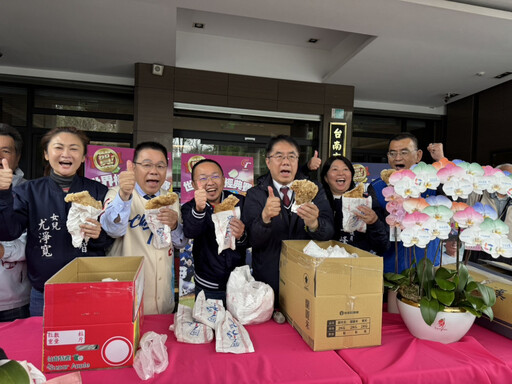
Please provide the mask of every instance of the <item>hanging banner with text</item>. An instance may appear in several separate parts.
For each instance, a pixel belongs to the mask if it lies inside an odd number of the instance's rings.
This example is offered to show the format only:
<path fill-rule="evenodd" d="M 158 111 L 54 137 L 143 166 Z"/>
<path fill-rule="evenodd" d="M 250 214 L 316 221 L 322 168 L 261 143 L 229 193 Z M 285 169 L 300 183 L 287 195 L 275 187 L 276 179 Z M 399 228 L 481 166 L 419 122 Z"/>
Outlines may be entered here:
<path fill-rule="evenodd" d="M 334 123 L 330 123 L 329 130 L 329 156 L 346 156 L 346 135 L 347 123 L 336 123 L 332 122 Z"/>
<path fill-rule="evenodd" d="M 254 184 L 253 157 L 210 155 L 182 154 L 181 161 L 181 203 L 183 204 L 194 198 L 194 190 L 191 177 L 191 171 L 194 164 L 203 159 L 209 159 L 214 160 L 220 164 L 223 170 L 225 181 L 224 190 L 245 195 L 247 190 L 251 188 Z"/>
<path fill-rule="evenodd" d="M 134 152 L 133 148 L 99 146 L 95 145 L 88 145 L 87 149 L 87 153 L 85 161 L 85 177 L 95 180 L 110 188 L 119 184 L 119 174 L 126 169 L 126 161 L 133 159 Z M 168 191 L 172 184 L 172 162 L 169 160 L 166 178 L 162 188 Z M 168 159 L 172 159 L 172 153 L 167 153 Z"/>

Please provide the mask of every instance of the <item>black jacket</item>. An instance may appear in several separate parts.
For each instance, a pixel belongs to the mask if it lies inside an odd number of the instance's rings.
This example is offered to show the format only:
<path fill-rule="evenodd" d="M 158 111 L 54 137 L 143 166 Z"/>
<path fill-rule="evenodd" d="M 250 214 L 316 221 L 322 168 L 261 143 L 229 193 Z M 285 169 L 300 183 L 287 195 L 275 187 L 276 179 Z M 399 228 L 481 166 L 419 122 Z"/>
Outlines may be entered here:
<path fill-rule="evenodd" d="M 332 239 L 334 233 L 333 220 L 333 213 L 323 189 L 320 185 L 318 193 L 313 202 L 318 207 L 320 212 L 318 218 L 319 226 L 315 232 L 310 232 L 306 230 L 304 222 L 296 213 L 289 212 L 282 204 L 280 214 L 272 219 L 269 224 L 265 224 L 262 219 L 261 214 L 265 206 L 268 195 L 268 186 L 273 187 L 275 197 L 280 195 L 275 188 L 270 174 L 267 174 L 258 185 L 248 190 L 242 215 L 242 220 L 245 224 L 249 237 L 249 242 L 252 247 L 252 260 L 253 274 L 256 280 L 267 283 L 273 288 L 276 300 L 276 307 L 278 302 L 279 282 L 279 265 L 282 240 L 299 240 L 310 239 L 323 241 Z M 296 178 L 304 178 L 302 175 Z"/>
<path fill-rule="evenodd" d="M 236 250 L 227 249 L 218 254 L 218 245 L 216 240 L 214 224 L 212 220 L 213 208 L 210 204 L 207 204 L 205 210 L 200 213 L 195 210 L 195 200 L 193 199 L 181 206 L 184 233 L 187 238 L 194 239 L 192 253 L 194 261 L 195 273 L 195 284 L 204 289 L 225 291 L 228 278 L 232 270 L 245 263 L 245 254 L 247 246 L 247 237 L 245 233 L 240 240 L 236 242 Z M 242 210 L 245 196 L 235 195 L 240 200 L 237 206 Z M 233 193 L 223 191 L 222 200 Z"/>

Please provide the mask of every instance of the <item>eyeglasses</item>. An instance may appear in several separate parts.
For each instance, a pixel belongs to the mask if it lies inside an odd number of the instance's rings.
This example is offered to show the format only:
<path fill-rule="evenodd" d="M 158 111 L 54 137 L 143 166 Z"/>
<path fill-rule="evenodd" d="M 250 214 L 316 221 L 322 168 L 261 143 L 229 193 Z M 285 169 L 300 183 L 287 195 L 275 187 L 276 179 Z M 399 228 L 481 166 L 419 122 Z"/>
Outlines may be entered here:
<path fill-rule="evenodd" d="M 158 172 L 163 172 L 167 170 L 167 165 L 163 163 L 154 164 L 150 162 L 132 162 L 135 164 L 139 165 L 146 171 L 150 171 L 155 167 Z"/>
<path fill-rule="evenodd" d="M 214 182 L 221 180 L 222 176 L 217 174 L 213 174 L 215 175 L 207 176 L 202 176 L 195 180 L 201 183 L 207 183 L 209 179 L 210 180 Z"/>
<path fill-rule="evenodd" d="M 412 151 L 405 149 L 404 150 L 398 151 L 389 151 L 387 154 L 387 156 L 394 159 L 395 158 L 399 155 L 402 157 L 406 157 L 410 155 L 412 152 L 416 152 L 417 150 Z"/>
<path fill-rule="evenodd" d="M 289 160 L 291 162 L 297 161 L 299 157 L 299 156 L 293 153 L 286 155 L 285 155 L 281 153 L 276 153 L 275 155 L 267 156 L 269 159 L 273 159 L 277 162 L 279 163 L 283 161 L 285 158 Z"/>

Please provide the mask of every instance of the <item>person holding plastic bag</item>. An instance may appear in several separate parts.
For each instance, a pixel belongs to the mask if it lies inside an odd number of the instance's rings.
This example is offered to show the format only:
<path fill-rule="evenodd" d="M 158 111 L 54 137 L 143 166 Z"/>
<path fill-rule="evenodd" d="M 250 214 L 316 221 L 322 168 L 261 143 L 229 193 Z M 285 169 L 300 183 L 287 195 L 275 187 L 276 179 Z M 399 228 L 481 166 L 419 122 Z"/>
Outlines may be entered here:
<path fill-rule="evenodd" d="M 80 224 L 84 240 L 80 247 L 75 248 L 72 243 L 72 239 L 67 227 L 67 219 L 73 203 L 66 203 L 65 198 L 68 193 L 88 192 L 93 199 L 103 201 L 108 189 L 100 183 L 78 175 L 78 170 L 84 161 L 89 140 L 83 132 L 73 127 L 58 127 L 46 133 L 41 140 L 45 158 L 49 163 L 49 176 L 26 182 L 11 189 L 13 174 L 7 163 L 6 158 L 2 160 L 3 167 L 0 171 L 0 241 L 16 240 L 26 229 L 27 233 L 27 243 L 25 253 L 29 279 L 32 285 L 30 300 L 30 316 L 42 316 L 44 304 L 44 284 L 54 274 L 76 257 L 95 256 L 104 256 L 107 249 L 113 241 L 105 232 L 96 218 L 89 218 L 84 224 Z"/>
<path fill-rule="evenodd" d="M 270 139 L 266 149 L 266 164 L 270 173 L 259 179 L 259 184 L 247 191 L 242 219 L 246 226 L 252 248 L 252 257 L 253 275 L 256 280 L 269 284 L 275 292 L 275 307 L 279 309 L 279 266 L 282 240 L 297 240 L 310 239 L 322 241 L 332 239 L 334 231 L 332 210 L 321 186 L 318 187 L 318 192 L 312 202 L 302 204 L 295 213 L 290 210 L 295 198 L 294 192 L 290 188 L 294 180 L 306 178 L 298 170 L 300 148 L 296 141 L 290 136 L 280 135 Z M 274 318 L 279 323 L 284 321 L 284 317 L 280 312 L 276 312 Z"/>
<path fill-rule="evenodd" d="M 203 159 L 195 164 L 191 173 L 193 186 L 195 190 L 193 199 L 182 206 L 183 222 L 185 236 L 194 240 L 192 252 L 195 266 L 195 273 L 194 278 L 196 295 L 203 290 L 207 299 L 214 299 L 223 300 L 224 304 L 226 299 L 226 285 L 231 271 L 245 263 L 245 253 L 247 246 L 247 237 L 244 224 L 240 219 L 241 212 L 244 202 L 244 196 L 236 195 L 238 201 L 227 217 L 217 222 L 217 226 L 224 224 L 226 236 L 216 236 L 216 226 L 215 222 L 216 216 L 223 213 L 214 213 L 215 208 L 229 200 L 234 199 L 234 194 L 223 190 L 225 180 L 222 168 L 216 161 L 209 159 Z M 224 242 L 224 237 L 231 237 L 230 246 L 224 250 L 224 246 L 219 248 L 219 243 Z"/>
<path fill-rule="evenodd" d="M 158 241 L 149 224 L 145 205 L 151 200 L 168 194 L 162 187 L 165 181 L 168 167 L 167 150 L 161 143 L 152 142 L 142 142 L 135 147 L 133 162 L 127 160 L 127 169 L 119 175 L 119 185 L 110 189 L 105 200 L 106 208 L 105 212 L 101 217 L 101 222 L 108 234 L 116 239 L 108 256 L 144 256 L 144 314 L 161 314 L 172 313 L 174 306 L 174 268 L 173 247 L 182 248 L 187 241 L 183 234 L 181 222 L 179 201 L 175 200 L 171 206 L 160 208 L 156 218 L 164 226 L 171 230 L 171 235 L 167 245 L 162 247 L 162 243 Z"/>
<path fill-rule="evenodd" d="M 381 255 L 388 249 L 390 245 L 387 227 L 381 215 L 381 210 L 377 199 L 371 196 L 371 206 L 359 204 L 361 202 L 368 199 L 368 193 L 361 199 L 351 198 L 358 202 L 354 207 L 347 208 L 350 197 L 345 197 L 342 195 L 348 191 L 353 190 L 356 186 L 353 180 L 355 171 L 353 166 L 349 159 L 343 156 L 331 156 L 325 163 L 322 168 L 320 176 L 321 181 L 334 214 L 334 226 L 335 230 L 334 239 L 341 242 Z M 347 231 L 344 227 L 344 219 L 347 215 L 357 222 L 363 224 L 364 232 L 360 231 Z M 370 196 L 372 188 L 370 185 Z"/>

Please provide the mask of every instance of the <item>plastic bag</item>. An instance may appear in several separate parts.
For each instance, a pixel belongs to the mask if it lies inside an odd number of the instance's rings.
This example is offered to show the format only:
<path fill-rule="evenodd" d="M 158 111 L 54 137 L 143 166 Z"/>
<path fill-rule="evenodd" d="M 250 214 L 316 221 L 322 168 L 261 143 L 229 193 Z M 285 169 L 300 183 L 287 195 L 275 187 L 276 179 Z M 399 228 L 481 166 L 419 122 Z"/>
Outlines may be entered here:
<path fill-rule="evenodd" d="M 140 347 L 135 356 L 133 365 L 138 375 L 143 381 L 152 378 L 156 374 L 163 372 L 167 367 L 169 363 L 167 349 L 164 342 L 167 340 L 167 335 L 161 335 L 151 331 L 143 335 L 140 341 Z"/>
<path fill-rule="evenodd" d="M 174 331 L 176 337 L 178 342 L 181 342 L 195 344 L 202 344 L 211 342 L 213 339 L 213 329 L 208 326 L 193 320 L 192 313 L 192 308 L 179 304 L 175 319 L 174 324 L 170 326 L 170 330 Z"/>
<path fill-rule="evenodd" d="M 161 223 L 157 217 L 159 213 L 159 208 L 155 209 L 145 210 L 145 216 L 148 226 L 153 234 L 153 246 L 158 249 L 167 248 L 171 245 L 171 230 L 169 226 Z"/>
<path fill-rule="evenodd" d="M 223 304 L 222 300 L 205 299 L 204 291 L 201 291 L 196 298 L 195 303 L 193 309 L 193 319 L 214 329 L 217 324 L 223 321 L 226 312 Z"/>
<path fill-rule="evenodd" d="M 234 269 L 228 280 L 226 292 L 226 303 L 228 311 L 242 324 L 257 324 L 262 323 L 270 319 L 272 315 L 274 307 L 274 293 L 272 288 L 267 284 L 256 281 L 250 273 L 249 265 L 245 265 Z"/>
<path fill-rule="evenodd" d="M 70 209 L 68 213 L 66 224 L 68 231 L 72 238 L 72 243 L 75 248 L 80 248 L 84 240 L 86 245 L 90 237 L 83 237 L 82 230 L 80 227 L 81 224 L 93 225 L 87 221 L 88 218 L 97 219 L 100 214 L 101 214 L 102 210 L 91 206 L 87 206 L 83 205 L 73 202 Z"/>
<path fill-rule="evenodd" d="M 351 233 L 356 231 L 364 233 L 366 232 L 366 223 L 357 216 L 352 213 L 355 211 L 359 211 L 358 207 L 362 205 L 372 209 L 372 201 L 371 197 L 365 198 L 347 198 L 343 197 L 342 199 L 343 231 L 346 232 Z"/>
<path fill-rule="evenodd" d="M 231 232 L 230 221 L 233 217 L 240 218 L 240 208 L 235 206 L 235 209 L 230 211 L 223 211 L 212 215 L 212 220 L 214 224 L 217 244 L 218 244 L 218 254 L 220 254 L 223 250 L 228 249 L 236 250 L 236 239 Z"/>
<path fill-rule="evenodd" d="M 216 352 L 240 354 L 243 353 L 251 353 L 255 351 L 247 330 L 227 311 L 223 321 L 218 324 L 215 331 L 216 335 Z"/>

